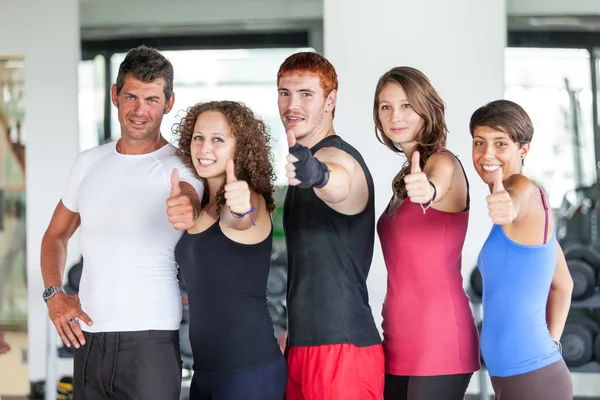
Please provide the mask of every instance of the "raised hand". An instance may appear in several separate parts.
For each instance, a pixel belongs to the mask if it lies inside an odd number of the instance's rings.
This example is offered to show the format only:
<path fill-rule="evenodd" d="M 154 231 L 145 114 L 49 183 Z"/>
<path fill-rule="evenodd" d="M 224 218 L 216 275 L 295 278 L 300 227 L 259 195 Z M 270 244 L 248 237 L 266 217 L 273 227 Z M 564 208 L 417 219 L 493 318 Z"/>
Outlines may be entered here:
<path fill-rule="evenodd" d="M 70 296 L 63 293 L 58 293 L 51 298 L 47 302 L 49 312 L 49 316 L 53 323 L 59 335 L 67 347 L 71 347 L 71 343 L 76 349 L 85 344 L 85 338 L 78 322 L 80 320 L 90 326 L 92 325 L 92 321 L 88 315 L 82 311 L 78 294 Z"/>
<path fill-rule="evenodd" d="M 225 191 L 224 196 L 226 200 L 226 204 L 232 213 L 237 214 L 244 214 L 250 211 L 252 207 L 251 202 L 251 192 L 249 188 L 248 183 L 242 180 L 238 180 L 235 174 L 235 167 L 233 159 L 228 159 L 226 163 L 226 184 L 224 188 Z"/>
<path fill-rule="evenodd" d="M 329 170 L 327 166 L 312 155 L 310 149 L 297 143 L 295 136 L 288 132 L 287 136 L 289 148 L 289 153 L 287 157 L 286 174 L 289 186 L 298 186 L 302 188 L 309 188 L 313 187 L 320 188 L 324 187 L 327 183 L 329 179 Z"/>
<path fill-rule="evenodd" d="M 514 205 L 510 196 L 503 186 L 502 175 L 502 168 L 497 169 L 495 172 L 495 177 L 493 185 L 492 193 L 486 197 L 489 215 L 493 223 L 499 225 L 511 224 L 517 215 Z"/>
<path fill-rule="evenodd" d="M 192 202 L 189 196 L 181 193 L 179 182 L 179 171 L 176 167 L 172 172 L 171 177 L 171 187 L 170 196 L 167 202 L 167 214 L 169 218 L 169 222 L 173 224 L 174 228 L 178 230 L 186 230 L 191 229 L 194 225 L 197 214 L 194 210 Z"/>
<path fill-rule="evenodd" d="M 414 203 L 425 204 L 430 202 L 433 198 L 434 194 L 434 188 L 430 183 L 425 173 L 423 173 L 420 167 L 420 155 L 418 151 L 413 151 L 411 158 L 411 168 L 410 173 L 404 177 L 405 187 L 407 191 L 407 196 L 413 204 Z"/>

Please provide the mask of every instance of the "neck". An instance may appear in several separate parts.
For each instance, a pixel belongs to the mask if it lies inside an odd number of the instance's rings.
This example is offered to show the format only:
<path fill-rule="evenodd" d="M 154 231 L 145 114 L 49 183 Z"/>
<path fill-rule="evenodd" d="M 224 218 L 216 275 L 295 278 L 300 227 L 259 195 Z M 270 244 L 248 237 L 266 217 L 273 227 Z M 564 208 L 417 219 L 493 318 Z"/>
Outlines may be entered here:
<path fill-rule="evenodd" d="M 221 175 L 210 178 L 207 179 L 207 183 L 209 192 L 209 204 L 213 203 L 215 199 L 216 195 L 218 191 L 225 181 L 225 174 L 224 174 L 222 175 Z"/>
<path fill-rule="evenodd" d="M 117 151 L 122 154 L 132 155 L 147 154 L 155 151 L 163 147 L 167 142 L 160 133 L 154 137 L 140 140 L 133 140 L 124 135 L 119 139 L 116 145 Z"/>
<path fill-rule="evenodd" d="M 412 141 L 410 142 L 404 143 L 400 143 L 400 148 L 401 146 L 402 151 L 407 159 L 410 160 L 412 156 L 412 154 L 416 146 L 416 142 Z"/>
<path fill-rule="evenodd" d="M 329 136 L 336 135 L 332 124 L 329 125 L 321 128 L 317 128 L 307 135 L 299 139 L 298 138 L 298 143 L 303 146 L 307 147 L 309 149 L 313 147 L 318 143 L 325 138 Z"/>

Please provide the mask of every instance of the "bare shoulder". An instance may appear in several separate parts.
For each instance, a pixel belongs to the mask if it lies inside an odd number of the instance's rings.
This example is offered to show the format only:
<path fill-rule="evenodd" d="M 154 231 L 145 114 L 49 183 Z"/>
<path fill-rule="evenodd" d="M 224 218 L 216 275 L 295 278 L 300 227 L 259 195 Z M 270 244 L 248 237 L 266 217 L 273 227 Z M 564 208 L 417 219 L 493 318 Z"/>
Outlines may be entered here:
<path fill-rule="evenodd" d="M 458 161 L 452 153 L 448 152 L 438 152 L 431 155 L 427 160 L 425 167 L 426 170 L 435 169 L 454 170 L 458 165 Z"/>
<path fill-rule="evenodd" d="M 359 164 L 354 157 L 345 151 L 341 149 L 334 147 L 325 147 L 315 152 L 315 157 L 320 161 L 326 163 L 332 163 L 337 164 L 341 166 L 349 172 L 354 171 Z"/>
<path fill-rule="evenodd" d="M 537 187 L 534 183 L 525 176 L 520 174 L 513 174 L 503 182 L 506 190 L 510 192 L 515 192 L 521 195 L 531 195 L 536 191 Z"/>

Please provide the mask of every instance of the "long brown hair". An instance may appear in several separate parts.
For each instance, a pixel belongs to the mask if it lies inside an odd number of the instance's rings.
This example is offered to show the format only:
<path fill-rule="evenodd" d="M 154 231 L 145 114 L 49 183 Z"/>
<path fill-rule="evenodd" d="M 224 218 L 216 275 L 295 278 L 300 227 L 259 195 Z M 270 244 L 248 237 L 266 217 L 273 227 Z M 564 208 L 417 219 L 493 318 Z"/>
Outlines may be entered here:
<path fill-rule="evenodd" d="M 399 84 L 405 92 L 408 100 L 414 110 L 423 120 L 423 125 L 421 130 L 415 134 L 416 145 L 415 150 L 420 152 L 421 169 L 423 168 L 429 157 L 435 153 L 438 148 L 445 146 L 448 131 L 445 119 L 445 106 L 443 101 L 432 85 L 428 78 L 420 71 L 411 67 L 403 66 L 393 68 L 381 76 L 377 84 L 374 98 L 373 115 L 375 126 L 375 133 L 378 140 L 396 153 L 403 153 L 401 147 L 388 138 L 384 133 L 378 113 L 379 107 L 379 96 L 384 87 L 389 83 Z M 406 197 L 406 191 L 403 178 L 410 170 L 410 160 L 407 159 L 399 173 L 393 180 L 392 189 L 402 199 Z"/>
<path fill-rule="evenodd" d="M 270 148 L 271 137 L 264 122 L 255 116 L 251 109 L 239 102 L 229 101 L 213 101 L 204 103 L 199 103 L 189 108 L 186 114 L 179 123 L 175 124 L 173 128 L 173 133 L 179 142 L 177 154 L 185 165 L 194 170 L 190 148 L 195 123 L 199 115 L 208 111 L 216 111 L 222 114 L 226 119 L 232 135 L 236 140 L 234 155 L 235 167 L 235 174 L 238 179 L 246 181 L 251 189 L 264 197 L 267 209 L 271 212 L 275 209 L 273 194 L 273 184 L 275 180 L 272 163 Z M 225 203 L 224 192 L 225 181 L 216 194 L 216 201 L 218 205 L 218 212 Z M 202 202 L 203 208 L 209 201 L 209 194 L 207 189 Z"/>

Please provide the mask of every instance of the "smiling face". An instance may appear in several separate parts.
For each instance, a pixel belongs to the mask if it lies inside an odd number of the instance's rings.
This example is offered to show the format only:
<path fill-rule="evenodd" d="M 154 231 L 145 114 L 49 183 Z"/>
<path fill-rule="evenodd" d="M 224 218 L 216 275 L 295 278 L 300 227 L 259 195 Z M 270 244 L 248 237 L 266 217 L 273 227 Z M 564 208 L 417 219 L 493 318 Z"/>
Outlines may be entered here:
<path fill-rule="evenodd" d="M 287 134 L 291 132 L 300 143 L 313 136 L 325 133 L 331 128 L 333 121 L 332 111 L 335 107 L 336 97 L 335 89 L 326 97 L 321 86 L 319 76 L 312 72 L 293 72 L 282 75 L 278 83 L 278 106 L 281 119 Z"/>
<path fill-rule="evenodd" d="M 164 79 L 160 78 L 152 82 L 146 83 L 140 81 L 136 79 L 131 75 L 127 75 L 124 80 L 124 84 L 119 94 L 117 94 L 116 85 L 112 85 L 111 92 L 112 101 L 118 110 L 118 119 L 121 126 L 121 138 L 137 141 L 150 140 L 156 139 L 160 134 L 160 126 L 164 115 L 170 112 L 173 106 L 174 98 L 174 94 L 167 100 L 164 93 Z"/>
<path fill-rule="evenodd" d="M 225 175 L 226 162 L 228 158 L 234 158 L 236 140 L 231 134 L 231 130 L 224 115 L 217 111 L 205 111 L 198 115 L 194 127 L 191 140 L 190 149 L 192 159 L 192 163 L 198 175 L 203 178 L 207 179 Z"/>
<path fill-rule="evenodd" d="M 521 173 L 523 160 L 528 153 L 530 146 L 529 142 L 521 145 L 517 142 L 513 141 L 509 134 L 496 129 L 484 126 L 479 126 L 474 129 L 473 134 L 472 158 L 475 169 L 484 182 L 492 187 L 496 171 L 502 167 L 502 173 L 503 181 L 512 175 Z"/>
<path fill-rule="evenodd" d="M 389 82 L 382 89 L 378 97 L 378 116 L 384 135 L 393 142 L 405 147 L 415 143 L 415 135 L 423 128 L 423 120 L 420 115 L 415 112 L 410 103 L 407 95 L 401 85 L 394 82 Z"/>

